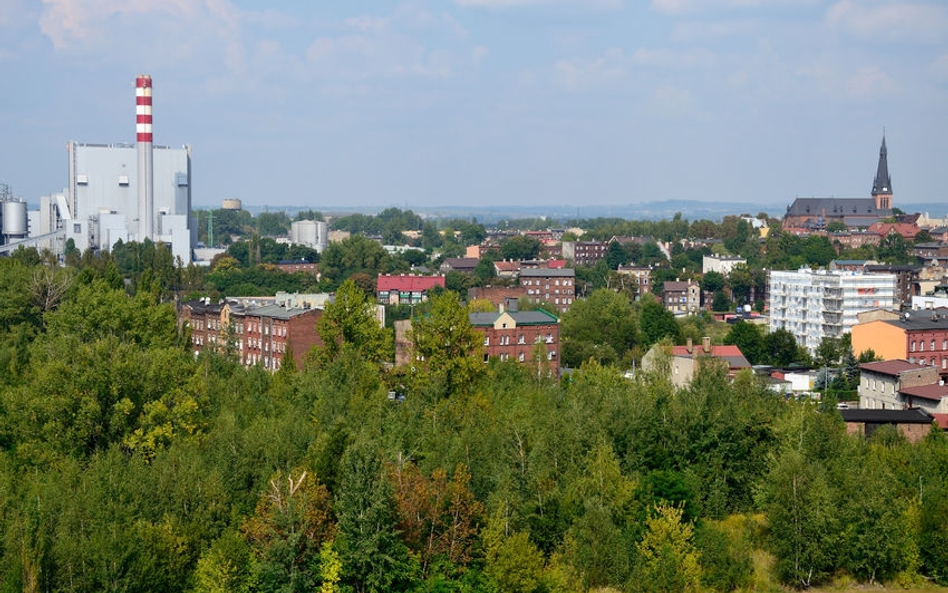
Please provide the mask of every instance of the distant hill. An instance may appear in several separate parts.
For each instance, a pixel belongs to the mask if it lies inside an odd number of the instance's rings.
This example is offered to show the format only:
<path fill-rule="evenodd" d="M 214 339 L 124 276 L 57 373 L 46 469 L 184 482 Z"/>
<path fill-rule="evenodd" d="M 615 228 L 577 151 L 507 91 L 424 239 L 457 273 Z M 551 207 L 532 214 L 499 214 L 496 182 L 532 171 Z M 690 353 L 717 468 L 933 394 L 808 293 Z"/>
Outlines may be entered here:
<path fill-rule="evenodd" d="M 694 200 L 664 200 L 660 201 L 610 205 L 559 206 L 529 206 L 507 205 L 481 206 L 413 206 L 409 204 L 407 208 L 427 218 L 458 218 L 467 220 L 475 218 L 481 223 L 490 224 L 501 220 L 545 217 L 561 224 L 569 220 L 608 217 L 627 219 L 652 220 L 670 219 L 680 212 L 685 219 L 692 221 L 704 219 L 719 221 L 725 216 L 744 214 L 755 216 L 762 211 L 773 217 L 782 218 L 788 204 L 733 202 L 710 202 Z M 342 216 L 355 213 L 376 214 L 387 207 L 356 207 L 350 208 L 324 207 L 315 204 L 304 206 L 266 206 L 244 205 L 254 215 L 264 211 L 284 211 L 293 217 L 299 210 L 315 209 L 332 216 Z M 896 204 L 905 212 L 927 212 L 933 216 L 943 216 L 948 210 L 948 204 L 943 202 Z M 405 205 L 392 205 L 405 210 Z"/>

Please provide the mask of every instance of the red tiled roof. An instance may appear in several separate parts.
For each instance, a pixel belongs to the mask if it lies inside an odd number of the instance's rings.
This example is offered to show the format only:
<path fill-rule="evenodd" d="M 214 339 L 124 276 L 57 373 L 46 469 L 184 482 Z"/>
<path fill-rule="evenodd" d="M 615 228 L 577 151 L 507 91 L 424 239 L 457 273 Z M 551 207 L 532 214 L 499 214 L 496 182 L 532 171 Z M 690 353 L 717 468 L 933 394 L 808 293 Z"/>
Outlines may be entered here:
<path fill-rule="evenodd" d="M 909 223 L 892 223 L 876 222 L 868 227 L 868 230 L 877 234 L 883 237 L 893 232 L 898 234 L 907 239 L 914 239 L 920 230 L 917 225 Z"/>
<path fill-rule="evenodd" d="M 948 385 L 940 385 L 936 383 L 934 384 L 917 386 L 900 389 L 900 394 L 912 396 L 930 400 L 939 401 L 943 398 L 948 396 Z"/>
<path fill-rule="evenodd" d="M 511 261 L 497 261 L 493 263 L 498 271 L 503 271 L 514 272 L 519 271 L 520 267 L 520 263 Z"/>
<path fill-rule="evenodd" d="M 727 360 L 730 368 L 750 368 L 750 365 L 737 345 L 715 345 L 711 347 L 710 356 Z M 687 346 L 673 346 L 672 351 L 673 356 L 691 357 L 695 355 L 700 356 L 706 354 L 700 344 L 695 344 L 689 354 Z"/>
<path fill-rule="evenodd" d="M 556 260 L 549 260 L 547 263 L 547 267 L 553 269 L 560 269 L 565 268 L 567 264 L 567 260 L 563 259 Z"/>
<path fill-rule="evenodd" d="M 423 276 L 401 275 L 379 275 L 377 283 L 377 291 L 391 291 L 395 290 L 408 292 L 429 290 L 435 286 L 445 287 L 445 276 Z"/>
<path fill-rule="evenodd" d="M 906 371 L 919 369 L 920 365 L 914 364 L 902 359 L 895 359 L 891 360 L 881 361 L 859 364 L 862 370 L 888 375 L 897 376 L 901 373 Z"/>
<path fill-rule="evenodd" d="M 940 429 L 944 430 L 948 430 L 948 414 L 932 414 L 936 422 Z"/>

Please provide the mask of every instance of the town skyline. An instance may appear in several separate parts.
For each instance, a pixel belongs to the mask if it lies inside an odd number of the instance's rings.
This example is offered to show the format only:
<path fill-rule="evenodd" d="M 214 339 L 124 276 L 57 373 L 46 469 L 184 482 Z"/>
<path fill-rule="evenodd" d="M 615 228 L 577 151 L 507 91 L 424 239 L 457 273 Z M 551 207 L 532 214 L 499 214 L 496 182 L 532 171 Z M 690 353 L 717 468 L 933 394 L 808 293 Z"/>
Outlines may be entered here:
<path fill-rule="evenodd" d="M 574 208 L 594 205 L 606 208 L 675 200 L 759 204 L 758 210 L 778 211 L 799 196 L 869 197 L 882 133 L 888 144 L 895 204 L 945 202 L 948 179 L 935 173 L 948 155 L 948 7 L 932 2 L 653 0 L 649 2 L 542 0 L 469 0 L 285 7 L 258 12 L 244 2 L 177 4 L 145 0 L 131 5 L 73 0 L 5 0 L 0 25 L 0 66 L 12 91 L 0 96 L 0 123 L 7 141 L 0 146 L 0 179 L 31 204 L 66 185 L 66 142 L 129 143 L 134 142 L 134 77 L 141 72 L 154 78 L 155 144 L 193 147 L 194 208 L 213 207 L 230 197 L 248 204 L 327 208 L 433 208 L 463 205 Z"/>

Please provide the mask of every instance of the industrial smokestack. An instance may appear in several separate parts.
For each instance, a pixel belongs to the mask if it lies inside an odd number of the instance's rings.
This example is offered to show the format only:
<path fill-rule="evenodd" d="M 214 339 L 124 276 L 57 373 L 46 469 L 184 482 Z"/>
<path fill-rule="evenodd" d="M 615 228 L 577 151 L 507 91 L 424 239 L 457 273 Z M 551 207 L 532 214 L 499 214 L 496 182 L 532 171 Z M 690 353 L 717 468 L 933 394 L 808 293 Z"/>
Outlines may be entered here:
<path fill-rule="evenodd" d="M 146 238 L 154 240 L 154 222 L 155 214 L 153 192 L 152 96 L 152 81 L 150 75 L 139 75 L 136 79 L 136 117 L 138 172 L 138 194 L 139 234 L 142 241 Z"/>

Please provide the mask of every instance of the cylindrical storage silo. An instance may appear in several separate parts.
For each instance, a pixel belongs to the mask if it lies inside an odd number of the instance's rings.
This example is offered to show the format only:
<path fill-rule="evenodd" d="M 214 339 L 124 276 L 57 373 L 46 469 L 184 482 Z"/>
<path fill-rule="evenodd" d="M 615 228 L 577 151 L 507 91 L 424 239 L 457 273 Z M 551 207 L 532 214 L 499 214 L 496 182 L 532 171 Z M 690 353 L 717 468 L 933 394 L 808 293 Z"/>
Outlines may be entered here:
<path fill-rule="evenodd" d="M 0 216 L 0 220 L 2 220 L 2 229 L 0 232 L 7 238 L 20 239 L 28 237 L 27 206 L 26 202 L 20 201 L 6 201 L 2 203 L 2 216 Z"/>

